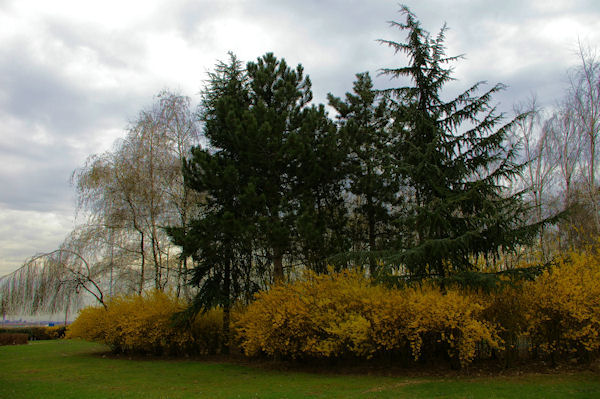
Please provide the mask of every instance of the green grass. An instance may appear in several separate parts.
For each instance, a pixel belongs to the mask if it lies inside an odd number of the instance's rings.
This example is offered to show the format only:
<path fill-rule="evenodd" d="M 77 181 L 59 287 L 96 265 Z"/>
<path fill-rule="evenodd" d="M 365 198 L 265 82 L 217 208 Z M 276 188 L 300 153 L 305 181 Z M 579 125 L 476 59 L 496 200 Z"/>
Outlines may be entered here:
<path fill-rule="evenodd" d="M 589 372 L 569 374 L 536 375 L 492 378 L 488 377 L 393 377 L 323 373 L 314 374 L 301 372 L 280 371 L 251 366 L 221 362 L 182 360 L 153 360 L 106 357 L 99 355 L 107 349 L 100 345 L 77 341 L 36 341 L 27 345 L 0 347 L 0 398 L 204 398 L 487 398 L 600 398 L 600 375 Z"/>

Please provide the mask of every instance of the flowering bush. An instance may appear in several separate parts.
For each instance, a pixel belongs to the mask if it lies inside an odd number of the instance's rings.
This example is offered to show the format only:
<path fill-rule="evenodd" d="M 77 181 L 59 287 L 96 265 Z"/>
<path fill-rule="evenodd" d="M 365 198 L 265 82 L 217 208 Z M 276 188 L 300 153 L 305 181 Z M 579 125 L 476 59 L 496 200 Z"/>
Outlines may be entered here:
<path fill-rule="evenodd" d="M 574 253 L 558 262 L 557 266 L 546 271 L 533 282 L 527 284 L 523 290 L 524 301 L 527 305 L 525 315 L 527 323 L 527 330 L 533 342 L 540 350 L 553 356 L 560 353 L 567 354 L 575 354 L 580 357 L 585 357 L 592 353 L 597 352 L 600 348 L 600 253 L 596 250 L 590 250 L 580 253 Z"/>
<path fill-rule="evenodd" d="M 266 292 L 259 293 L 254 301 L 240 317 L 236 325 L 241 347 L 248 356 L 263 353 L 271 356 L 295 358 L 306 357 L 337 357 L 347 355 L 370 357 L 379 352 L 409 349 L 415 360 L 441 346 L 449 356 L 458 359 L 461 365 L 469 364 L 475 356 L 476 343 L 483 341 L 494 347 L 498 347 L 500 342 L 494 326 L 480 318 L 484 307 L 472 298 L 455 291 L 444 293 L 432 286 L 400 290 L 371 285 L 369 280 L 358 272 L 344 271 L 327 275 L 308 274 L 304 280 L 291 284 L 277 286 Z"/>
<path fill-rule="evenodd" d="M 214 354 L 220 351 L 224 344 L 222 334 L 223 312 L 222 308 L 213 308 L 204 313 L 199 313 L 194 319 L 191 326 L 191 334 L 193 341 L 193 352 L 200 354 Z"/>
<path fill-rule="evenodd" d="M 67 338 L 79 338 L 108 344 L 114 351 L 127 352 L 136 352 L 162 354 L 167 353 L 198 352 L 205 353 L 211 351 L 207 348 L 216 344 L 217 340 L 213 337 L 219 333 L 221 313 L 217 310 L 198 316 L 193 324 L 192 329 L 176 328 L 172 325 L 171 317 L 185 308 L 185 303 L 171 295 L 158 291 L 153 291 L 147 294 L 115 298 L 108 302 L 106 309 L 102 307 L 90 307 L 83 309 L 77 319 L 68 327 Z M 197 333 L 198 339 L 194 338 L 193 333 Z"/>
<path fill-rule="evenodd" d="M 272 356 L 297 358 L 305 356 L 318 357 L 328 357 L 346 352 L 350 352 L 368 356 L 376 350 L 376 344 L 369 339 L 371 328 L 370 321 L 366 318 L 372 305 L 370 299 L 370 292 L 384 290 L 379 287 L 370 287 L 367 280 L 358 273 L 347 271 L 339 274 L 325 275 L 306 274 L 306 279 L 293 284 L 274 286 L 271 290 L 258 293 L 254 302 L 249 305 L 236 324 L 237 333 L 241 343 L 241 347 L 247 355 L 253 355 L 263 352 Z"/>
<path fill-rule="evenodd" d="M 406 336 L 410 343 L 412 352 L 416 360 L 422 352 L 433 349 L 439 344 L 447 352 L 450 357 L 458 360 L 462 366 L 469 364 L 475 357 L 478 343 L 485 343 L 494 348 L 500 348 L 501 341 L 499 337 L 497 327 L 484 319 L 483 314 L 484 307 L 478 297 L 453 290 L 442 293 L 437 287 L 427 285 L 419 289 L 409 289 L 405 291 L 408 302 L 408 323 L 406 327 Z"/>
<path fill-rule="evenodd" d="M 465 366 L 481 355 L 480 348 L 493 349 L 508 361 L 529 348 L 537 348 L 545 354 L 572 354 L 585 357 L 600 351 L 600 252 L 588 251 L 567 257 L 532 281 L 507 281 L 495 290 L 484 292 L 447 286 L 445 290 L 426 282 L 417 287 L 393 288 L 375 285 L 359 271 L 348 271 L 319 275 L 308 272 L 301 281 L 275 286 L 256 295 L 254 301 L 244 309 L 236 308 L 232 314 L 233 332 L 242 351 L 249 356 L 261 354 L 279 358 L 328 358 L 349 356 L 368 358 L 381 354 L 392 352 L 413 360 L 435 358 L 443 354 L 457 364 Z M 68 336 L 106 343 L 115 350 L 157 353 L 217 353 L 224 344 L 221 334 L 223 312 L 219 308 L 197 315 L 188 329 L 172 327 L 171 316 L 184 309 L 186 304 L 165 293 L 152 292 L 141 296 L 120 297 L 109 301 L 107 308 L 93 307 L 84 309 L 68 330 Z"/>

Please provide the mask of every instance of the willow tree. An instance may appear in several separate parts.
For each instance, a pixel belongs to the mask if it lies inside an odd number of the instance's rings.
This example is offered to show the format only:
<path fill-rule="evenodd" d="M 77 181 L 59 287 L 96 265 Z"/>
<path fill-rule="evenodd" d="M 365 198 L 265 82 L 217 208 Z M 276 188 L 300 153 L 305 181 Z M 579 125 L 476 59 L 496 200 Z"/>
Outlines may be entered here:
<path fill-rule="evenodd" d="M 172 225 L 186 225 L 197 201 L 183 183 L 181 168 L 182 163 L 192 145 L 198 144 L 199 136 L 197 122 L 190 109 L 189 98 L 168 92 L 162 92 L 153 106 L 140 112 L 138 117 L 128 130 L 126 138 L 116 142 L 112 151 L 90 157 L 84 166 L 75 172 L 73 177 L 78 193 L 80 206 L 89 217 L 88 223 L 99 225 L 120 235 L 128 235 L 127 250 L 137 254 L 138 278 L 138 292 L 142 292 L 150 280 L 156 289 L 164 289 L 166 285 L 175 280 L 179 291 L 185 274 L 185 259 L 181 260 L 174 254 L 163 226 Z"/>
<path fill-rule="evenodd" d="M 132 291 L 131 281 L 125 269 L 120 268 L 113 270 L 113 263 L 127 262 L 128 252 L 113 252 L 108 244 L 110 239 L 102 234 L 107 231 L 94 226 L 81 226 L 72 232 L 65 240 L 58 249 L 34 256 L 25 262 L 23 266 L 0 280 L 0 291 L 7 313 L 20 314 L 55 314 L 64 312 L 66 320 L 69 311 L 75 312 L 83 305 L 91 301 L 104 306 L 111 293 L 127 293 Z"/>
<path fill-rule="evenodd" d="M 398 176 L 405 181 L 411 191 L 411 206 L 398 221 L 415 233 L 401 238 L 403 250 L 396 258 L 414 275 L 436 275 L 443 278 L 454 272 L 473 270 L 478 257 L 497 254 L 501 249 L 509 249 L 531 242 L 542 223 L 524 224 L 528 210 L 522 199 L 522 193 L 508 194 L 507 186 L 520 172 L 523 166 L 517 160 L 517 148 L 509 143 L 509 132 L 522 115 L 506 123 L 492 104 L 492 96 L 504 88 L 501 83 L 482 91 L 484 83 L 479 81 L 450 101 L 444 100 L 444 86 L 453 79 L 450 64 L 462 57 L 446 55 L 444 44 L 446 29 L 445 25 L 436 36 L 431 36 L 406 6 L 401 11 L 406 19 L 404 23 L 392 22 L 392 26 L 407 34 L 406 42 L 380 40 L 398 53 L 404 53 L 408 58 L 408 66 L 382 69 L 382 75 L 406 79 L 410 84 L 385 91 L 394 99 L 393 130 L 397 136 L 396 163 Z"/>

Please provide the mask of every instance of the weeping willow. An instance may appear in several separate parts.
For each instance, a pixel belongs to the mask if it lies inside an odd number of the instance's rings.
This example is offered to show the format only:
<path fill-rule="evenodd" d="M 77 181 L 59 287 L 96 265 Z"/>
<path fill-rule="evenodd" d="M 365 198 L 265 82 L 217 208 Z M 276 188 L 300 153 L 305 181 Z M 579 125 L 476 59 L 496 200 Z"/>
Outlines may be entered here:
<path fill-rule="evenodd" d="M 70 309 L 78 309 L 83 299 L 80 284 L 81 278 L 75 278 L 73 272 L 67 269 L 62 262 L 60 250 L 48 254 L 38 255 L 25 262 L 22 267 L 10 274 L 0 279 L 0 293 L 2 314 L 18 314 L 29 315 L 52 314 L 66 312 Z"/>

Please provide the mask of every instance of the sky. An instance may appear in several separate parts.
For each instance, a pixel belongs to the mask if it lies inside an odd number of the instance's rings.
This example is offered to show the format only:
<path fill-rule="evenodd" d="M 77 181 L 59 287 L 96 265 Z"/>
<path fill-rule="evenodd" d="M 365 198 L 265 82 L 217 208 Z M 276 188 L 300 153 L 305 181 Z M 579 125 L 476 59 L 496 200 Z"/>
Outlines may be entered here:
<path fill-rule="evenodd" d="M 356 73 L 367 71 L 374 77 L 380 68 L 404 66 L 406 59 L 378 43 L 376 39 L 404 40 L 404 33 L 390 27 L 388 21 L 403 21 L 397 1 L 381 0 L 256 0 L 252 1 L 202 0 L 101 0 L 0 0 L 0 277 L 19 268 L 28 257 L 57 248 L 77 223 L 75 191 L 70 182 L 73 171 L 82 166 L 89 156 L 107 151 L 116 139 L 125 136 L 127 127 L 140 111 L 150 105 L 158 92 L 166 88 L 191 97 L 195 103 L 209 72 L 218 60 L 226 60 L 228 51 L 249 62 L 269 51 L 293 65 L 301 63 L 313 82 L 314 102 L 325 103 L 328 92 L 340 97 L 351 90 Z M 597 0 L 406 0 L 405 4 L 417 15 L 425 29 L 436 34 L 445 22 L 449 29 L 446 37 L 447 55 L 465 54 L 465 58 L 453 65 L 455 81 L 448 86 L 448 95 L 460 92 L 479 80 L 505 84 L 509 87 L 495 98 L 500 110 L 510 113 L 513 106 L 535 95 L 541 105 L 550 110 L 562 96 L 568 84 L 567 72 L 578 65 L 578 42 L 594 47 L 600 40 L 600 5 Z M 397 84 L 382 76 L 375 81 L 378 88 Z"/>

